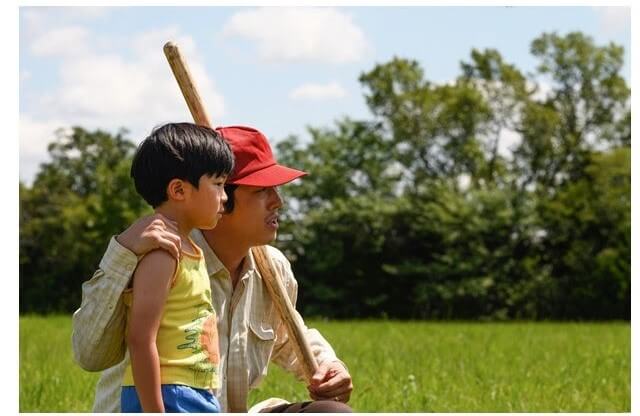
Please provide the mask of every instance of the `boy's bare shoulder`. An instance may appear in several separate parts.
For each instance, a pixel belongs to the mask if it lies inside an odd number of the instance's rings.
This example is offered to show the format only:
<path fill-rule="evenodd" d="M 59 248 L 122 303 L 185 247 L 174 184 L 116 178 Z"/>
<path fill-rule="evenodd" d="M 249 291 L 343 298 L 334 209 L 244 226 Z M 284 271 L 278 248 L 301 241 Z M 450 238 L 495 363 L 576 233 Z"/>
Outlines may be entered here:
<path fill-rule="evenodd" d="M 151 274 L 155 276 L 155 278 L 171 278 L 173 275 L 178 261 L 169 253 L 165 250 L 161 249 L 156 249 L 149 252 L 139 261 L 137 271 L 145 274 Z"/>

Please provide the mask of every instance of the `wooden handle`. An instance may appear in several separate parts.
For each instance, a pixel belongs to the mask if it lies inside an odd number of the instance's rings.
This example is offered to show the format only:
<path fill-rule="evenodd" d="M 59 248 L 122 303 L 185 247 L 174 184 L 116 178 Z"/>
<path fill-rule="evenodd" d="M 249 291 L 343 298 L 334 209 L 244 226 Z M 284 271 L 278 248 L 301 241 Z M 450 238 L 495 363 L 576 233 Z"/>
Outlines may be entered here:
<path fill-rule="evenodd" d="M 308 342 L 305 337 L 302 322 L 296 318 L 295 310 L 277 273 L 266 251 L 266 246 L 252 247 L 252 252 L 259 272 L 282 320 L 285 324 L 290 340 L 293 344 L 296 355 L 303 367 L 305 380 L 308 384 L 318 367 Z M 213 128 L 209 117 L 205 109 L 195 83 L 177 45 L 172 42 L 167 42 L 163 49 L 173 73 L 185 99 L 196 124 Z"/>
<path fill-rule="evenodd" d="M 303 367 L 305 381 L 309 382 L 316 371 L 318 367 L 309 344 L 306 340 L 303 327 L 287 294 L 281 279 L 276 276 L 274 267 L 268 255 L 266 246 L 252 247 L 254 259 L 258 265 L 262 264 L 268 266 L 263 269 L 259 267 L 261 275 L 278 311 L 286 326 L 288 333 L 290 339 L 293 343 L 296 354 Z"/>
<path fill-rule="evenodd" d="M 208 114 L 203 104 L 194 81 L 186 63 L 181 54 L 177 45 L 172 42 L 168 42 L 164 45 L 163 49 L 172 71 L 176 79 L 190 111 L 196 124 L 212 128 L 211 122 Z"/>

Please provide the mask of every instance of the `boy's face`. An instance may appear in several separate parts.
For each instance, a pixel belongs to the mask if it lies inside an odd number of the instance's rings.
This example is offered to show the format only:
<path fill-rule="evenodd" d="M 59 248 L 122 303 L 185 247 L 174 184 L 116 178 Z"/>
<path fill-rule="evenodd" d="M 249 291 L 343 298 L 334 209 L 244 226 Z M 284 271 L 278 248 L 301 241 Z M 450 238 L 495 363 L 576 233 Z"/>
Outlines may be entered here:
<path fill-rule="evenodd" d="M 188 203 L 191 220 L 195 228 L 206 229 L 213 229 L 222 215 L 224 203 L 227 201 L 227 196 L 224 190 L 224 185 L 226 181 L 226 176 L 212 176 L 204 175 L 200 177 L 198 189 L 192 188 Z"/>
<path fill-rule="evenodd" d="M 283 206 L 283 202 L 278 192 L 276 187 L 262 187 L 248 186 L 240 185 L 234 192 L 234 208 L 232 212 L 225 215 L 221 224 L 231 232 L 248 242 L 253 246 L 267 244 L 271 242 L 276 238 L 278 226 L 278 210 Z"/>

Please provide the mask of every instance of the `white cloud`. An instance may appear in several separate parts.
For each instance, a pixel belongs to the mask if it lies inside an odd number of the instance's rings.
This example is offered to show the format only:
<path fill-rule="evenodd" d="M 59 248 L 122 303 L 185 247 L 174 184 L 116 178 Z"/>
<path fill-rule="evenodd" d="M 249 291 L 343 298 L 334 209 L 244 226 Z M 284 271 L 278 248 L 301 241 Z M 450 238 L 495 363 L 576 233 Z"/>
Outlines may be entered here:
<path fill-rule="evenodd" d="M 27 36 L 30 36 L 51 30 L 53 28 L 68 25 L 85 24 L 107 16 L 112 10 L 106 7 L 40 7 L 24 6 L 20 8 L 20 15 L 24 23 L 24 29 Z"/>
<path fill-rule="evenodd" d="M 608 34 L 612 34 L 624 31 L 630 28 L 631 18 L 631 9 L 628 7 L 595 7 L 600 19 L 600 26 L 603 32 Z"/>
<path fill-rule="evenodd" d="M 223 29 L 223 36 L 243 38 L 255 42 L 260 59 L 270 62 L 324 62 L 337 64 L 360 61 L 371 49 L 362 30 L 353 22 L 350 16 L 331 8 L 289 8 L 271 7 L 239 12 L 232 16 Z"/>
<path fill-rule="evenodd" d="M 108 44 L 89 31 L 63 31 L 61 27 L 46 30 L 34 37 L 28 49 L 59 59 L 58 78 L 52 90 L 38 92 L 37 98 L 27 112 L 21 113 L 20 152 L 20 177 L 27 182 L 31 181 L 39 162 L 46 159 L 46 143 L 54 137 L 53 132 L 57 127 L 79 125 L 88 129 L 100 128 L 114 133 L 123 126 L 130 130 L 129 137 L 135 141 L 143 140 L 153 127 L 172 121 L 192 121 L 186 104 L 162 51 L 165 42 L 172 40 L 179 45 L 199 88 L 199 92 L 214 122 L 224 114 L 224 100 L 207 74 L 201 57 L 192 38 L 183 34 L 175 26 L 163 29 L 140 33 L 125 39 L 118 39 Z M 76 36 L 83 41 L 87 48 L 78 48 L 75 54 L 64 54 L 61 32 L 70 38 Z M 46 45 L 43 39 L 57 39 Z"/>
<path fill-rule="evenodd" d="M 89 49 L 87 44 L 89 33 L 85 28 L 78 26 L 68 26 L 51 30 L 43 33 L 30 42 L 30 50 L 32 54 L 39 57 L 52 56 L 70 56 L 87 54 Z"/>
<path fill-rule="evenodd" d="M 521 143 L 522 139 L 521 134 L 515 131 L 508 129 L 502 129 L 500 134 L 498 146 L 498 153 L 506 158 L 511 158 L 514 149 Z"/>
<path fill-rule="evenodd" d="M 48 10 L 44 8 L 32 7 L 24 7 L 20 9 L 21 23 L 21 32 L 23 29 L 28 36 L 42 31 L 43 28 L 45 28 L 50 20 L 47 16 L 46 10 Z"/>
<path fill-rule="evenodd" d="M 532 96 L 533 99 L 537 101 L 543 101 L 549 98 L 552 92 L 553 92 L 553 88 L 550 83 L 542 80 L 538 80 L 533 83 L 527 80 L 527 88 L 533 89 L 535 86 L 536 90 Z"/>
<path fill-rule="evenodd" d="M 471 184 L 471 176 L 467 174 L 462 174 L 457 177 L 457 179 L 458 185 L 461 190 L 464 191 L 468 189 L 470 184 Z"/>
<path fill-rule="evenodd" d="M 289 98 L 293 100 L 316 100 L 337 99 L 345 97 L 347 95 L 345 89 L 336 82 L 332 82 L 327 84 L 314 84 L 310 83 L 299 86 L 290 92 Z"/>
<path fill-rule="evenodd" d="M 127 58 L 115 53 L 98 55 L 88 54 L 63 61 L 61 65 L 59 86 L 52 94 L 43 96 L 41 102 L 45 108 L 56 108 L 56 112 L 68 118 L 74 118 L 90 124 L 135 126 L 174 120 L 178 117 L 182 120 L 191 120 L 180 91 L 162 52 L 162 45 L 170 39 L 177 43 L 186 59 L 204 102 L 215 120 L 224 113 L 224 99 L 215 89 L 212 81 L 208 78 L 200 57 L 195 52 L 194 42 L 190 37 L 182 35 L 174 28 L 168 29 L 145 33 L 132 37 L 128 51 L 133 58 Z"/>
<path fill-rule="evenodd" d="M 64 12 L 67 17 L 74 19 L 85 19 L 83 20 L 92 19 L 96 19 L 105 17 L 111 12 L 109 8 L 105 7 L 92 6 L 82 7 L 73 6 L 69 7 L 61 7 L 60 9 Z"/>
<path fill-rule="evenodd" d="M 20 179 L 29 184 L 32 182 L 39 167 L 39 164 L 47 160 L 47 145 L 54 140 L 56 130 L 68 127 L 66 123 L 60 120 L 36 121 L 30 116 L 26 115 L 21 115 L 19 125 L 19 150 L 20 156 L 19 173 Z"/>

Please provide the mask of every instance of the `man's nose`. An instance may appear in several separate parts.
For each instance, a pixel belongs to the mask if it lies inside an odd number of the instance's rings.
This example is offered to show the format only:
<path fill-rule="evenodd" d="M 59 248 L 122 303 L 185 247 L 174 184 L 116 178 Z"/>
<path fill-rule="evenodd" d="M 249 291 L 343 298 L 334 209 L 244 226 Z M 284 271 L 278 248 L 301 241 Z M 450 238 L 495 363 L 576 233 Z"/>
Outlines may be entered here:
<path fill-rule="evenodd" d="M 281 196 L 277 188 L 278 187 L 273 187 L 271 188 L 270 189 L 270 204 L 269 208 L 274 209 L 279 208 L 283 206 L 283 201 Z"/>

